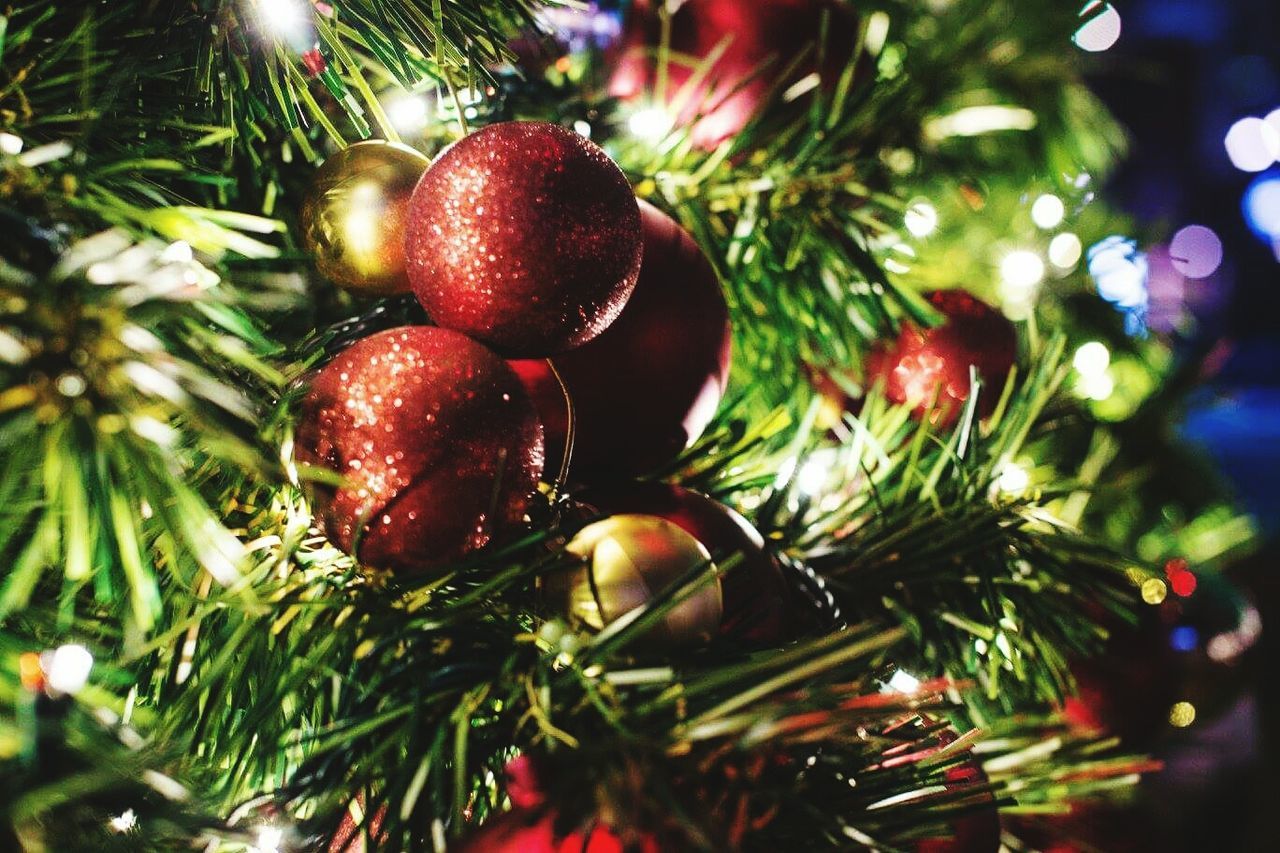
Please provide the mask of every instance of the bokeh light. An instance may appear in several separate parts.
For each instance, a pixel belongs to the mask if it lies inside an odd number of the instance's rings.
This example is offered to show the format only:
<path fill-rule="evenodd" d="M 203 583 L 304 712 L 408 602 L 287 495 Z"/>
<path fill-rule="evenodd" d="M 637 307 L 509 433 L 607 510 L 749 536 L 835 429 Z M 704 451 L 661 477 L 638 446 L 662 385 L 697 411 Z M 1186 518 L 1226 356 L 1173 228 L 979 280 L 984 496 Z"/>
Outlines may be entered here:
<path fill-rule="evenodd" d="M 1100 295 L 1106 300 L 1124 309 L 1131 310 L 1145 306 L 1147 299 L 1147 281 L 1149 268 L 1146 255 L 1137 249 L 1136 241 L 1116 235 L 1104 239 L 1089 249 L 1088 256 L 1089 269 Z"/>
<path fill-rule="evenodd" d="M 433 112 L 428 95 L 405 93 L 388 100 L 385 106 L 386 115 L 392 126 L 399 134 L 409 137 L 421 136 L 428 128 Z"/>
<path fill-rule="evenodd" d="M 307 49 L 313 40 L 310 4 L 305 3 L 301 0 L 258 0 L 255 4 L 264 26 L 273 34 L 283 39 L 296 49 L 303 50 Z"/>
<path fill-rule="evenodd" d="M 1280 175 L 1269 174 L 1256 179 L 1246 190 L 1243 200 L 1244 215 L 1249 226 L 1257 235 L 1270 242 L 1280 241 Z"/>
<path fill-rule="evenodd" d="M 1078 29 L 1073 38 L 1074 43 L 1083 50 L 1091 52 L 1099 52 L 1107 50 L 1119 40 L 1122 29 L 1122 21 L 1118 12 L 1111 4 L 1093 0 L 1081 10 L 1081 16 L 1093 16 Z"/>
<path fill-rule="evenodd" d="M 1190 597 L 1195 591 L 1198 585 L 1197 577 L 1189 568 L 1186 560 L 1178 558 L 1166 562 L 1165 571 L 1171 588 L 1176 595 L 1183 598 Z"/>
<path fill-rule="evenodd" d="M 1175 651 L 1184 652 L 1190 652 L 1195 650 L 1199 643 L 1199 634 L 1194 627 L 1185 625 L 1176 627 L 1170 632 L 1170 645 Z"/>
<path fill-rule="evenodd" d="M 1010 461 L 1003 464 L 996 480 L 996 487 L 1000 493 L 1013 497 L 1019 497 L 1025 493 L 1030 484 L 1030 473 L 1024 466 L 1016 462 Z"/>
<path fill-rule="evenodd" d="M 893 690 L 903 693 L 911 694 L 917 691 L 920 685 L 920 680 L 904 670 L 899 669 L 894 674 L 887 682 L 887 686 Z"/>
<path fill-rule="evenodd" d="M 628 120 L 628 128 L 633 136 L 646 141 L 655 142 L 663 138 L 672 129 L 672 118 L 666 110 L 658 106 L 649 106 L 634 113 Z"/>
<path fill-rule="evenodd" d="M 1034 287 L 1042 281 L 1045 273 L 1045 265 L 1038 254 L 1029 250 L 1015 250 L 1006 255 L 1001 262 L 1000 269 L 1002 280 L 1014 288 L 1021 289 Z"/>
<path fill-rule="evenodd" d="M 1263 119 L 1255 117 L 1246 117 L 1233 124 L 1226 135 L 1224 143 L 1228 156 L 1235 167 L 1245 172 L 1257 172 L 1265 170 L 1280 157 L 1280 131 Z"/>
<path fill-rule="evenodd" d="M 113 817 L 108 820 L 108 825 L 113 832 L 120 834 L 129 832 L 135 828 L 137 824 L 137 817 L 135 812 L 131 807 L 119 815 Z"/>
<path fill-rule="evenodd" d="M 86 685 L 94 661 L 93 656 L 84 646 L 77 644 L 66 644 L 43 656 L 41 661 L 47 684 L 51 689 L 67 694 L 75 694 Z"/>
<path fill-rule="evenodd" d="M 1278 137 L 1280 137 L 1280 108 L 1274 110 L 1265 117 L 1264 120 L 1271 128 L 1275 130 Z"/>
<path fill-rule="evenodd" d="M 1169 247 L 1170 258 L 1175 268 L 1188 278 L 1195 279 L 1207 278 L 1217 271 L 1223 260 L 1223 245 L 1217 234 L 1209 228 L 1201 225 L 1190 225 L 1178 231 L 1174 236 Z"/>
<path fill-rule="evenodd" d="M 1073 358 L 1073 366 L 1082 375 L 1088 377 L 1100 375 L 1105 373 L 1110 364 L 1110 352 L 1106 345 L 1097 341 L 1091 341 L 1080 346 L 1076 351 Z"/>
<path fill-rule="evenodd" d="M 1038 197 L 1031 207 L 1031 216 L 1034 223 L 1040 228 L 1046 230 L 1052 229 L 1059 225 L 1064 219 L 1066 210 L 1065 205 L 1061 199 L 1055 195 L 1045 194 Z"/>
<path fill-rule="evenodd" d="M 1150 605 L 1157 605 L 1162 603 L 1167 596 L 1167 587 L 1164 581 L 1158 578 L 1149 578 L 1141 585 L 1141 596 L 1144 602 Z"/>
<path fill-rule="evenodd" d="M 1055 236 L 1050 243 L 1048 251 L 1049 260 L 1056 268 L 1066 271 L 1074 269 L 1083 254 L 1083 245 L 1079 237 L 1075 233 L 1065 232 Z"/>
<path fill-rule="evenodd" d="M 1115 391 L 1115 381 L 1109 372 L 1104 371 L 1097 374 L 1082 376 L 1077 388 L 1082 396 L 1096 402 L 1101 402 L 1109 399 Z"/>
<path fill-rule="evenodd" d="M 1174 704 L 1170 710 L 1169 719 L 1170 723 L 1175 727 L 1180 728 L 1185 728 L 1193 724 L 1196 718 L 1196 709 L 1194 705 L 1189 702 L 1183 701 Z"/>
<path fill-rule="evenodd" d="M 904 224 L 907 230 L 914 236 L 920 238 L 928 236 L 936 230 L 938 223 L 938 213 L 936 209 L 929 201 L 921 199 L 911 202 L 904 214 Z"/>

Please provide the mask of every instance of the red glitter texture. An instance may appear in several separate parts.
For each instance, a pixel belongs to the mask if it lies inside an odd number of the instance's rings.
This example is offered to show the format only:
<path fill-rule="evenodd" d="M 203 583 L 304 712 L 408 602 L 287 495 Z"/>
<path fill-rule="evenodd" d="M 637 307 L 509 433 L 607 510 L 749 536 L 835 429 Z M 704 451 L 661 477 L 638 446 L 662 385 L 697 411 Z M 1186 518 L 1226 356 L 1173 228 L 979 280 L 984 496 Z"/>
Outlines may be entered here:
<path fill-rule="evenodd" d="M 516 376 L 500 357 L 459 333 L 430 327 L 400 327 L 358 341 L 317 373 L 299 412 L 296 440 L 298 461 L 332 470 L 346 477 L 342 488 L 316 488 L 315 509 L 332 541 L 349 552 L 358 543 L 360 560 L 368 565 L 408 572 L 428 570 L 487 543 L 497 530 L 520 521 L 543 468 L 543 436 L 537 416 Z"/>
<path fill-rule="evenodd" d="M 970 366 L 975 367 L 984 384 L 977 408 L 979 417 L 986 417 L 993 413 L 1017 354 L 1017 339 L 1013 324 L 992 307 L 961 290 L 946 290 L 927 293 L 926 299 L 947 318 L 942 325 L 927 330 L 906 324 L 895 343 L 875 349 L 868 357 L 868 382 L 883 379 L 886 398 L 895 403 L 915 405 L 917 414 L 923 417 L 939 385 L 937 407 L 931 417 L 938 426 L 949 426 L 958 419 L 970 392 Z"/>
<path fill-rule="evenodd" d="M 644 258 L 636 288 L 620 317 L 600 337 L 578 349 L 553 359 L 574 399 L 577 429 L 570 479 L 589 484 L 617 477 L 644 473 L 675 457 L 700 436 L 714 415 L 728 381 L 731 351 L 731 330 L 728 311 L 716 273 L 691 236 L 671 218 L 642 201 Z M 549 468 L 556 469 L 565 444 L 567 416 L 562 390 L 543 360 L 512 362 L 534 401 L 546 430 Z"/>
<path fill-rule="evenodd" d="M 412 196 L 405 244 L 410 282 L 422 306 L 438 325 L 468 334 L 510 357 L 544 357 L 567 351 L 596 337 L 618 317 L 635 285 L 642 257 L 640 217 L 636 199 L 623 173 L 600 148 L 572 131 L 547 123 L 511 122 L 488 126 L 455 143 L 427 170 Z"/>

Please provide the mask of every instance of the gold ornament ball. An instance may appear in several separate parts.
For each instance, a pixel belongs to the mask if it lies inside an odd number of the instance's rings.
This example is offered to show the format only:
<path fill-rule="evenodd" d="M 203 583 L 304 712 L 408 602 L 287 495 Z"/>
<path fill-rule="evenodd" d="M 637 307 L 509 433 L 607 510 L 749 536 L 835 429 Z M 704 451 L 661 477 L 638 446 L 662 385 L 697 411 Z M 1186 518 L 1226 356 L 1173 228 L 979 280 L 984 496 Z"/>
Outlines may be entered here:
<path fill-rule="evenodd" d="M 381 296 L 409 291 L 409 284 L 405 270 L 404 237 L 406 206 L 416 184 L 430 163 L 426 156 L 404 145 L 372 139 L 354 144 L 328 158 L 317 171 L 300 213 L 303 239 L 321 274 L 345 290 L 365 296 Z"/>
<path fill-rule="evenodd" d="M 591 524 L 578 533 L 565 549 L 583 560 L 582 566 L 549 576 L 543 585 L 550 602 L 562 612 L 572 615 L 598 630 L 650 601 L 694 569 L 712 564 L 708 550 L 685 530 L 660 517 L 637 514 L 620 514 Z M 656 646 L 667 647 L 709 642 L 718 633 L 723 614 L 723 598 L 719 578 L 700 587 L 671 610 L 646 635 Z"/>

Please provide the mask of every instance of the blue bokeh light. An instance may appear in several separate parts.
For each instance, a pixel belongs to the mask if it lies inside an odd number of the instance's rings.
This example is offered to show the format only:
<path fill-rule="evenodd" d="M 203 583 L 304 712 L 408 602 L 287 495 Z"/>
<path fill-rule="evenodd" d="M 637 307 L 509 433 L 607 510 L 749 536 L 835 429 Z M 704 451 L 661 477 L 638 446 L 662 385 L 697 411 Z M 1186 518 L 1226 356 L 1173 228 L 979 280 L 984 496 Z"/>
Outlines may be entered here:
<path fill-rule="evenodd" d="M 1280 242 L 1280 173 L 1270 172 L 1255 179 L 1246 190 L 1243 198 L 1242 205 L 1245 218 L 1250 228 L 1255 234 L 1268 243 Z"/>
<path fill-rule="evenodd" d="M 1188 626 L 1179 626 L 1170 631 L 1170 645 L 1175 651 L 1184 652 L 1189 652 L 1193 651 L 1198 647 L 1199 639 L 1198 632 L 1194 627 Z"/>
<path fill-rule="evenodd" d="M 1149 263 L 1146 254 L 1138 249 L 1136 241 L 1119 235 L 1113 235 L 1102 239 L 1087 251 L 1088 267 L 1100 296 L 1125 314 L 1126 330 L 1131 336 L 1145 332 L 1145 320 L 1149 299 L 1148 287 Z"/>

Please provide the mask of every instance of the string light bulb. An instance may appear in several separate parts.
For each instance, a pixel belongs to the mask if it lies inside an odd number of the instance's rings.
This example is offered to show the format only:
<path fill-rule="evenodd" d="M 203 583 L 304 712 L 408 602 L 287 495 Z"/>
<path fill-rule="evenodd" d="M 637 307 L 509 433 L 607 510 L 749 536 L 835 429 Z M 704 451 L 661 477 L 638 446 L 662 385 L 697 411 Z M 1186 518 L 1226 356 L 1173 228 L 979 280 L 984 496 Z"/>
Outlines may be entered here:
<path fill-rule="evenodd" d="M 998 492 L 1008 497 L 1019 497 L 1023 495 L 1030 485 L 1030 474 L 1024 466 L 1011 460 L 1002 465 L 994 484 Z"/>
<path fill-rule="evenodd" d="M 650 106 L 633 113 L 628 121 L 628 128 L 632 135 L 640 139 L 650 142 L 656 142 L 665 136 L 670 130 L 672 126 L 672 120 L 667 111 L 658 106 Z"/>
<path fill-rule="evenodd" d="M 1066 211 L 1064 202 L 1054 194 L 1045 194 L 1038 197 L 1031 207 L 1031 216 L 1034 223 L 1040 228 L 1046 230 L 1052 229 L 1062 223 Z"/>
<path fill-rule="evenodd" d="M 923 199 L 912 202 L 907 208 L 904 214 L 904 225 L 909 233 L 918 238 L 927 237 L 936 230 L 939 219 L 937 209 L 928 201 Z"/>
<path fill-rule="evenodd" d="M 94 661 L 92 654 L 83 646 L 78 644 L 67 644 L 43 655 L 41 661 L 47 685 L 53 691 L 69 695 L 77 694 L 87 683 Z"/>
<path fill-rule="evenodd" d="M 915 693 L 919 688 L 921 683 L 919 679 L 902 669 L 898 669 L 888 681 L 887 686 L 891 689 L 898 692 L 908 694 Z"/>

